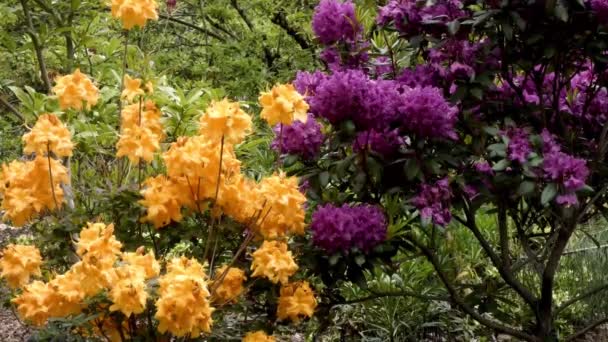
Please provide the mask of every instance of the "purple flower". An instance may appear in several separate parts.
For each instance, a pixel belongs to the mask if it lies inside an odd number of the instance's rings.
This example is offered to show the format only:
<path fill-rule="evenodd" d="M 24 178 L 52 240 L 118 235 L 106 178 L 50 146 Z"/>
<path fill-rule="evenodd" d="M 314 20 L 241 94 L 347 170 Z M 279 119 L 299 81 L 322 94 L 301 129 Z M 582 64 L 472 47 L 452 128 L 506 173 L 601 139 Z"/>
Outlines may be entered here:
<path fill-rule="evenodd" d="M 364 103 L 370 82 L 368 78 L 362 71 L 354 70 L 341 71 L 336 72 L 318 85 L 314 96 L 309 98 L 310 111 L 318 116 L 325 118 L 332 124 L 336 124 L 350 118 L 361 116 L 365 110 Z"/>
<path fill-rule="evenodd" d="M 418 65 L 413 69 L 406 68 L 402 71 L 401 75 L 397 77 L 397 81 L 411 87 L 421 86 L 422 87 L 428 86 L 439 87 L 445 74 L 445 70 L 440 66 L 436 64 L 427 64 L 425 65 Z"/>
<path fill-rule="evenodd" d="M 542 140 L 543 146 L 543 154 L 547 154 L 555 152 L 559 152 L 561 149 L 559 145 L 556 141 L 554 136 L 545 128 L 543 130 L 540 135 Z"/>
<path fill-rule="evenodd" d="M 311 227 L 314 244 L 322 248 L 331 253 L 338 251 L 348 251 L 355 246 L 363 251 L 369 251 L 378 244 L 386 239 L 387 229 L 387 224 L 385 216 L 380 207 L 365 204 L 353 206 L 347 204 L 337 207 L 331 204 L 318 207 L 312 216 Z"/>
<path fill-rule="evenodd" d="M 403 94 L 401 103 L 399 106 L 400 118 L 400 122 L 408 133 L 413 133 L 422 138 L 438 138 L 457 139 L 457 135 L 453 128 L 458 118 L 458 109 L 447 102 L 438 88 L 428 87 L 414 87 L 416 88 L 406 89 Z"/>
<path fill-rule="evenodd" d="M 509 127 L 506 131 L 501 133 L 509 139 L 507 146 L 508 158 L 512 161 L 516 161 L 520 163 L 525 163 L 529 154 L 531 153 L 532 149 L 529 140 L 529 135 L 524 129 L 515 127 Z"/>
<path fill-rule="evenodd" d="M 374 73 L 375 73 L 376 78 L 381 78 L 385 75 L 387 74 L 391 74 L 393 71 L 393 65 L 391 59 L 385 56 L 381 56 L 374 59 L 373 64 L 375 67 Z"/>
<path fill-rule="evenodd" d="M 574 157 L 563 152 L 553 152 L 544 156 L 542 168 L 545 174 L 545 178 L 551 181 L 562 185 L 567 192 L 572 192 L 580 189 L 584 186 L 589 173 L 585 160 Z"/>
<path fill-rule="evenodd" d="M 378 132 L 372 129 L 368 131 L 360 132 L 357 136 L 353 144 L 353 150 L 356 152 L 360 152 L 368 149 L 377 153 L 385 157 L 389 157 L 398 152 L 400 146 L 404 144 L 404 139 L 399 135 L 397 130 Z"/>
<path fill-rule="evenodd" d="M 324 137 L 321 131 L 321 126 L 310 113 L 306 122 L 295 121 L 290 125 L 283 125 L 282 134 L 280 124 L 274 127 L 275 137 L 271 145 L 273 149 L 283 153 L 298 155 L 305 159 L 313 159 L 318 154 L 320 147 L 323 143 Z"/>
<path fill-rule="evenodd" d="M 294 86 L 299 93 L 305 96 L 313 96 L 316 92 L 316 90 L 320 83 L 327 79 L 327 75 L 319 71 L 312 73 L 305 71 L 298 71 L 294 80 L 293 83 Z"/>
<path fill-rule="evenodd" d="M 568 207 L 570 206 L 577 205 L 578 201 L 577 197 L 575 193 L 568 193 L 566 194 L 557 196 L 556 199 L 556 203 L 560 205 Z"/>
<path fill-rule="evenodd" d="M 494 175 L 494 172 L 492 168 L 488 162 L 486 161 L 479 161 L 474 164 L 474 166 L 475 170 L 480 173 L 483 174 L 490 176 Z"/>
<path fill-rule="evenodd" d="M 355 5 L 349 0 L 345 2 L 337 0 L 323 0 L 316 6 L 312 21 L 312 25 L 313 31 L 321 43 L 325 45 L 331 45 L 339 41 L 354 41 L 361 29 L 361 26 L 357 20 L 355 13 Z"/>
<path fill-rule="evenodd" d="M 608 0 L 588 0 L 588 4 L 589 3 L 591 8 L 595 13 L 598 19 L 601 23 L 608 23 Z"/>
<path fill-rule="evenodd" d="M 478 190 L 475 186 L 471 185 L 465 185 L 462 190 L 463 190 L 464 195 L 470 200 L 472 200 L 479 195 L 479 191 Z"/>
<path fill-rule="evenodd" d="M 412 199 L 412 203 L 417 207 L 423 220 L 428 220 L 438 225 L 443 226 L 447 225 L 451 220 L 451 214 L 450 210 L 452 194 L 447 177 L 438 181 L 434 184 L 421 184 L 418 195 Z"/>
<path fill-rule="evenodd" d="M 429 5 L 425 5 L 423 1 L 421 6 L 419 0 L 390 0 L 388 4 L 380 8 L 379 14 L 377 20 L 378 24 L 384 26 L 393 23 L 399 32 L 409 37 L 421 33 L 424 29 L 423 25 L 427 24 L 435 26 L 432 33 L 440 33 L 445 31 L 445 26 L 438 30 L 435 24 L 444 25 L 449 22 L 464 16 L 466 14 L 462 9 L 462 3 L 457 0 L 438 0 Z"/>

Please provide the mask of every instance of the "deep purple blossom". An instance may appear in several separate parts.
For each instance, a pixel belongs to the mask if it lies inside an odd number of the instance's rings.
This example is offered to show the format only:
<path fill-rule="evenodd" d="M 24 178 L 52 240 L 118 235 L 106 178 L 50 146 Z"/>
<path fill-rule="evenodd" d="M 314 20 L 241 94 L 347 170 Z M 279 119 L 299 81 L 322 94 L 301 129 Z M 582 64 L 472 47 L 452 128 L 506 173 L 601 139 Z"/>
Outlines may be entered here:
<path fill-rule="evenodd" d="M 501 133 L 508 138 L 507 151 L 507 155 L 510 161 L 516 161 L 520 163 L 525 163 L 529 155 L 532 151 L 532 148 L 529 139 L 529 135 L 527 131 L 522 128 L 514 127 L 510 127 L 505 131 Z"/>
<path fill-rule="evenodd" d="M 336 72 L 319 84 L 316 90 L 315 96 L 308 98 L 311 112 L 321 117 L 326 118 L 331 124 L 336 124 L 346 119 L 351 119 L 364 114 L 365 110 L 364 103 L 370 82 L 368 78 L 362 71 L 354 70 L 341 71 Z"/>
<path fill-rule="evenodd" d="M 324 81 L 328 76 L 320 71 L 316 71 L 312 73 L 305 71 L 298 71 L 296 74 L 295 80 L 293 81 L 293 85 L 299 93 L 305 96 L 311 96 L 315 94 L 316 90 L 320 83 Z"/>
<path fill-rule="evenodd" d="M 416 0 L 390 0 L 388 4 L 380 8 L 379 14 L 377 20 L 378 24 L 384 26 L 393 23 L 399 32 L 407 36 L 412 36 L 425 31 L 424 25 L 427 25 L 426 29 L 431 33 L 438 33 L 445 32 L 445 24 L 449 22 L 464 16 L 466 14 L 462 9 L 462 3 L 457 0 L 438 0 L 429 5 L 421 4 Z"/>
<path fill-rule="evenodd" d="M 589 173 L 585 160 L 577 158 L 563 152 L 554 152 L 545 155 L 542 167 L 547 179 L 551 181 L 562 185 L 566 191 L 570 192 L 579 190 L 584 186 Z"/>
<path fill-rule="evenodd" d="M 324 137 L 321 131 L 321 126 L 310 113 L 305 124 L 300 121 L 295 121 L 290 125 L 283 125 L 281 133 L 281 124 L 274 127 L 275 138 L 271 144 L 272 148 L 283 153 L 298 155 L 305 159 L 312 159 L 318 154 L 320 147 L 323 143 Z"/>
<path fill-rule="evenodd" d="M 356 152 L 367 150 L 373 151 L 385 157 L 393 156 L 405 142 L 404 138 L 399 135 L 397 130 L 379 132 L 372 129 L 367 131 L 360 132 L 357 136 L 353 144 L 353 150 Z"/>
<path fill-rule="evenodd" d="M 453 128 L 458 118 L 458 109 L 447 102 L 438 88 L 428 87 L 414 87 L 416 88 L 406 89 L 402 97 L 402 101 L 399 107 L 400 117 L 400 122 L 407 132 L 415 134 L 419 137 L 426 138 L 438 138 L 457 139 L 457 135 Z"/>
<path fill-rule="evenodd" d="M 423 65 L 418 65 L 413 69 L 406 68 L 402 72 L 400 76 L 398 76 L 396 80 L 401 83 L 410 87 L 414 87 L 418 86 L 423 87 L 428 86 L 439 87 L 446 73 L 444 68 L 436 64 L 427 64 Z"/>
<path fill-rule="evenodd" d="M 338 251 L 348 251 L 352 248 L 356 247 L 363 251 L 369 251 L 378 244 L 386 239 L 387 229 L 387 224 L 385 216 L 383 212 L 379 207 L 370 205 L 360 205 L 352 206 L 345 204 L 340 207 L 329 204 L 322 206 L 318 207 L 312 216 L 311 227 L 314 244 L 322 248 L 331 253 Z"/>
<path fill-rule="evenodd" d="M 598 19 L 601 23 L 608 23 L 608 0 L 589 0 L 588 3 L 589 3 L 591 8 L 595 13 Z"/>
<path fill-rule="evenodd" d="M 385 75 L 394 73 L 393 72 L 393 65 L 391 59 L 385 56 L 381 56 L 376 58 L 373 60 L 374 69 L 374 73 L 376 77 L 377 78 L 381 78 Z"/>
<path fill-rule="evenodd" d="M 494 172 L 490 164 L 486 161 L 479 161 L 474 164 L 474 166 L 475 170 L 479 173 L 484 174 L 490 176 L 494 175 Z"/>
<path fill-rule="evenodd" d="M 340 41 L 354 41 L 361 30 L 361 26 L 357 20 L 355 13 L 355 5 L 349 0 L 343 2 L 339 0 L 321 0 L 321 2 L 316 6 L 312 20 L 312 25 L 313 31 L 321 43 L 325 45 L 331 45 Z"/>
<path fill-rule="evenodd" d="M 412 199 L 412 203 L 419 209 L 422 219 L 430 221 L 437 225 L 444 226 L 448 224 L 451 220 L 451 214 L 450 210 L 452 194 L 449 184 L 448 179 L 445 178 L 438 181 L 434 184 L 421 184 L 418 195 Z"/>

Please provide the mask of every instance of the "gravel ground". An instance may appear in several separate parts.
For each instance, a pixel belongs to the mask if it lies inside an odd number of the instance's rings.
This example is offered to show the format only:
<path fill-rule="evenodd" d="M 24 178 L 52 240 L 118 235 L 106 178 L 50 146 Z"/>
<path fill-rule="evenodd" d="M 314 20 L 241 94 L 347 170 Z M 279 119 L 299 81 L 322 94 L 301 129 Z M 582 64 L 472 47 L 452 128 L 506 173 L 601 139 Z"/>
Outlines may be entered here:
<path fill-rule="evenodd" d="M 0 306 L 0 342 L 22 342 L 27 341 L 31 331 L 26 327 L 22 325 L 10 309 Z M 27 229 L 14 229 L 6 225 L 0 223 L 0 247 L 4 247 L 10 239 L 21 235 L 27 233 Z M 0 298 L 6 299 L 9 291 L 2 285 L 0 285 Z"/>

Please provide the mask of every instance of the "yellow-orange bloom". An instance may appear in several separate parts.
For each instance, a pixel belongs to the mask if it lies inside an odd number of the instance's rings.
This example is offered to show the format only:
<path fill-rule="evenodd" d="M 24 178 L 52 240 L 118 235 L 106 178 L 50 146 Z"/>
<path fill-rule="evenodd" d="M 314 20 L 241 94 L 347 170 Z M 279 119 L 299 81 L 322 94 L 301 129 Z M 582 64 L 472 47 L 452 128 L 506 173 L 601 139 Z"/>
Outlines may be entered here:
<path fill-rule="evenodd" d="M 41 274 L 40 267 L 42 260 L 39 250 L 34 246 L 9 244 L 2 252 L 2 256 L 0 259 L 0 277 L 6 279 L 9 287 L 14 288 L 20 287 L 27 284 L 30 280 L 30 276 L 40 276 Z"/>
<path fill-rule="evenodd" d="M 160 266 L 158 262 L 155 258 L 153 253 L 151 252 L 144 254 L 144 250 L 143 246 L 136 250 L 136 252 L 127 252 L 122 254 L 121 259 L 125 262 L 132 266 L 135 271 L 139 272 L 141 276 L 145 279 L 149 279 L 158 276 L 160 272 Z"/>
<path fill-rule="evenodd" d="M 260 116 L 267 121 L 272 126 L 281 123 L 289 126 L 294 120 L 298 120 L 304 123 L 307 121 L 307 114 L 309 107 L 302 95 L 298 93 L 292 84 L 277 84 L 268 92 L 262 92 L 259 98 L 259 102 L 263 108 Z"/>
<path fill-rule="evenodd" d="M 112 0 L 111 9 L 112 16 L 121 20 L 123 25 L 123 28 L 128 30 L 136 26 L 143 28 L 148 20 L 158 20 L 157 8 L 157 4 L 155 0 Z"/>
<path fill-rule="evenodd" d="M 88 110 L 97 103 L 99 98 L 99 90 L 87 76 L 81 73 L 79 69 L 76 69 L 72 74 L 59 77 L 56 80 L 56 84 L 52 90 L 58 97 L 59 99 L 60 108 L 64 110 L 71 108 L 77 110 L 83 109 L 83 103 L 85 103 Z"/>
<path fill-rule="evenodd" d="M 121 133 L 119 141 L 117 143 L 117 157 L 127 156 L 132 163 L 137 163 L 142 159 L 147 162 L 151 162 L 154 157 L 154 153 L 160 149 L 160 143 L 164 137 L 163 128 L 160 119 L 161 115 L 160 111 L 152 101 L 146 101 L 144 106 L 139 103 L 126 106 L 121 113 Z"/>
<path fill-rule="evenodd" d="M 128 102 L 132 102 L 137 96 L 142 96 L 145 94 L 143 89 L 141 88 L 142 84 L 142 80 L 136 78 L 132 79 L 129 75 L 125 74 L 123 80 L 124 88 L 121 94 L 121 99 L 125 100 L 125 98 Z"/>
<path fill-rule="evenodd" d="M 164 227 L 173 221 L 178 222 L 182 220 L 181 207 L 183 205 L 182 200 L 184 197 L 188 197 L 189 194 L 182 193 L 180 187 L 174 180 L 170 179 L 162 175 L 149 178 L 144 182 L 144 188 L 141 192 L 144 198 L 140 202 L 146 209 L 146 215 L 141 221 L 153 223 L 156 228 Z"/>
<path fill-rule="evenodd" d="M 38 117 L 37 122 L 31 130 L 21 138 L 25 144 L 24 153 L 29 154 L 35 153 L 42 156 L 46 155 L 49 151 L 53 153 L 58 157 L 66 157 L 71 156 L 74 145 L 71 140 L 71 134 L 64 124 L 60 121 L 58 117 L 53 114 L 43 114 Z"/>
<path fill-rule="evenodd" d="M 287 177 L 282 173 L 264 178 L 259 184 L 261 197 L 257 200 L 262 200 L 265 204 L 263 213 L 260 220 L 256 225 L 257 231 L 266 239 L 272 239 L 284 236 L 288 232 L 301 235 L 304 234 L 305 226 L 305 217 L 304 204 L 307 198 L 299 191 L 298 182 L 296 177 Z"/>
<path fill-rule="evenodd" d="M 49 303 L 53 296 L 53 290 L 46 284 L 40 281 L 35 281 L 26 286 L 21 294 L 11 301 L 16 305 L 19 316 L 26 321 L 36 326 L 40 326 L 44 325 L 50 316 L 48 308 Z"/>
<path fill-rule="evenodd" d="M 277 311 L 277 316 L 279 320 L 283 320 L 290 319 L 294 322 L 298 323 L 302 317 L 312 317 L 317 304 L 314 294 L 308 282 L 304 281 L 288 284 L 281 287 L 279 301 Z"/>
<path fill-rule="evenodd" d="M 7 166 L 3 165 L 0 175 L 2 201 L 0 208 L 5 211 L 3 219 L 10 220 L 16 226 L 22 226 L 35 215 L 47 210 L 54 210 L 62 205 L 64 195 L 61 185 L 69 183 L 67 170 L 58 160 L 37 155 L 34 160 L 26 162 L 13 162 Z"/>
<path fill-rule="evenodd" d="M 224 278 L 218 287 L 215 283 L 219 281 L 226 270 L 227 266 L 226 264 L 215 271 L 214 286 L 217 286 L 214 295 L 214 299 L 218 300 L 221 303 L 236 302 L 238 297 L 244 292 L 243 282 L 247 279 L 243 270 L 235 267 L 230 267 Z"/>
<path fill-rule="evenodd" d="M 223 135 L 225 143 L 232 144 L 239 144 L 251 131 L 252 122 L 251 117 L 242 110 L 238 102 L 232 102 L 227 99 L 220 101 L 213 101 L 199 120 L 200 127 L 199 134 L 213 140 L 220 140 Z"/>
<path fill-rule="evenodd" d="M 117 276 L 117 280 L 112 286 L 109 296 L 113 303 L 110 307 L 110 311 L 121 311 L 124 315 L 128 317 L 132 314 L 139 314 L 143 312 L 146 306 L 147 294 L 145 289 L 146 285 L 143 273 L 135 267 L 131 265 L 127 265 L 115 269 Z"/>
<path fill-rule="evenodd" d="M 87 227 L 83 228 L 80 233 L 80 237 L 77 243 L 77 254 L 82 258 L 83 262 L 104 267 L 111 267 L 117 259 L 122 245 L 113 235 L 114 229 L 114 224 L 105 225 L 104 223 L 87 223 Z"/>
<path fill-rule="evenodd" d="M 251 276 L 254 277 L 258 277 L 262 276 L 267 278 L 275 284 L 279 282 L 283 284 L 288 283 L 288 278 L 296 272 L 298 268 L 286 243 L 277 241 L 264 241 L 261 247 L 252 254 L 253 258 L 251 269 L 254 271 Z"/>
<path fill-rule="evenodd" d="M 213 321 L 211 315 L 214 310 L 210 305 L 210 296 L 205 279 L 205 275 L 202 265 L 195 260 L 182 257 L 171 260 L 167 267 L 167 273 L 159 279 L 159 297 L 156 303 L 157 312 L 154 317 L 159 321 L 158 330 L 162 333 L 169 332 L 178 337 L 189 335 L 194 338 L 199 336 L 203 332 L 210 332 Z"/>
<path fill-rule="evenodd" d="M 242 342 L 274 342 L 277 340 L 272 336 L 268 336 L 265 332 L 260 330 L 260 331 L 251 332 L 247 333 L 245 337 L 242 340 Z"/>

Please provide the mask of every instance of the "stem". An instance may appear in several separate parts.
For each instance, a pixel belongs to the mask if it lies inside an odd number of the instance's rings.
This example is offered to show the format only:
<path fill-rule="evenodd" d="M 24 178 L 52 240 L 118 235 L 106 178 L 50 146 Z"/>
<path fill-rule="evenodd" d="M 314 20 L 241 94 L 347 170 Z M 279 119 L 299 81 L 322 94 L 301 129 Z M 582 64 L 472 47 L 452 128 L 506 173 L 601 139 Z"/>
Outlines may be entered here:
<path fill-rule="evenodd" d="M 213 205 L 216 206 L 219 193 L 220 184 L 221 178 L 222 166 L 224 150 L 225 137 L 226 136 L 222 135 L 220 145 L 220 152 L 218 172 L 216 182 L 216 186 Z M 203 260 L 207 260 L 208 253 L 211 245 L 214 227 L 216 225 L 212 224 L 209 228 L 207 238 L 203 255 Z M 219 223 L 219 217 L 217 221 Z"/>
<path fill-rule="evenodd" d="M 129 32 L 128 30 L 124 33 L 125 37 L 124 44 L 124 48 L 122 64 L 122 70 L 120 84 L 119 97 L 118 110 L 119 116 L 122 110 L 122 92 L 124 89 L 124 77 L 126 73 L 128 45 Z"/>
<path fill-rule="evenodd" d="M 280 123 L 279 135 L 279 149 L 277 158 L 276 163 L 276 169 L 278 169 L 281 163 L 281 158 L 283 151 L 283 143 L 282 139 L 283 135 L 283 125 L 284 124 Z"/>
<path fill-rule="evenodd" d="M 254 236 L 253 232 L 249 230 L 248 234 L 243 242 L 239 247 L 239 248 L 229 264 L 216 281 L 214 281 L 210 291 L 212 295 L 214 294 L 217 289 L 221 284 L 225 278 L 230 268 L 234 265 L 236 261 L 245 250 L 248 245 L 252 240 Z"/>
<path fill-rule="evenodd" d="M 32 40 L 32 44 L 34 48 L 38 63 L 41 74 L 41 78 L 45 86 L 47 93 L 50 93 L 52 88 L 51 83 L 49 79 L 46 65 L 43 54 L 43 48 L 35 32 L 32 19 L 27 4 L 27 0 L 20 0 L 26 21 L 28 26 L 26 32 Z"/>
<path fill-rule="evenodd" d="M 57 200 L 55 191 L 54 186 L 53 176 L 51 164 L 50 147 L 50 143 L 47 143 L 47 154 L 49 173 L 51 190 L 54 202 L 57 209 L 59 208 L 59 204 Z"/>

